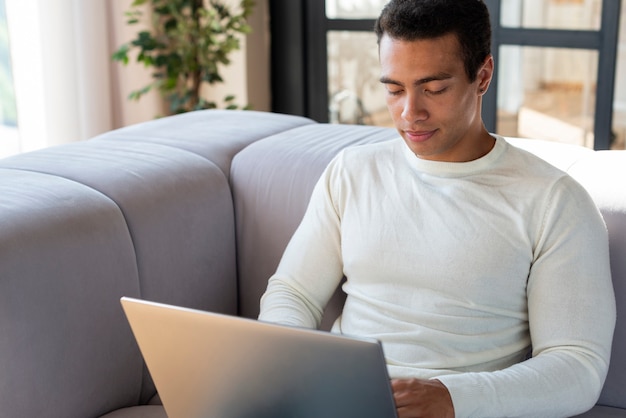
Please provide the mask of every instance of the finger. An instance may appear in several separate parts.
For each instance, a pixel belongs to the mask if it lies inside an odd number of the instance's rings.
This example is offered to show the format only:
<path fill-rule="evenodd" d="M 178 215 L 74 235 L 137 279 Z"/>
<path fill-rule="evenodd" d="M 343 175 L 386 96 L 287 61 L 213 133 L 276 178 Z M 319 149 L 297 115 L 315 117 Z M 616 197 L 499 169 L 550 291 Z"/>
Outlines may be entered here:
<path fill-rule="evenodd" d="M 413 393 L 409 391 L 398 391 L 393 393 L 393 396 L 396 407 L 408 406 L 416 402 L 416 401 L 415 397 Z"/>
<path fill-rule="evenodd" d="M 392 389 L 397 390 L 406 390 L 411 387 L 415 385 L 416 379 L 392 379 L 391 382 Z"/>
<path fill-rule="evenodd" d="M 397 407 L 408 406 L 416 400 L 413 399 L 415 394 L 412 388 L 413 384 L 409 381 L 405 380 L 397 380 L 392 383 L 392 389 L 394 401 Z"/>

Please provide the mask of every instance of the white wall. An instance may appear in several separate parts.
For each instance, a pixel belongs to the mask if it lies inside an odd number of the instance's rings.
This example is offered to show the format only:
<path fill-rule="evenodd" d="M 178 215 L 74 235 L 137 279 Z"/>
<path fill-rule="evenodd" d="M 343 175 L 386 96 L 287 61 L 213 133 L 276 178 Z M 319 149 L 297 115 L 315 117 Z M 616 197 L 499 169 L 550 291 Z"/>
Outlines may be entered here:
<path fill-rule="evenodd" d="M 256 0 L 253 14 L 248 21 L 252 28 L 252 32 L 241 39 L 241 49 L 232 53 L 231 58 L 231 64 L 220 71 L 224 79 L 224 83 L 205 87 L 206 96 L 221 106 L 224 98 L 229 95 L 236 95 L 235 103 L 241 107 L 248 105 L 254 110 L 269 111 L 271 107 L 270 62 L 270 32 L 269 5 L 268 0 Z M 232 4 L 236 4 L 239 0 L 230 0 Z"/>
<path fill-rule="evenodd" d="M 166 107 L 158 92 L 152 90 L 138 101 L 127 99 L 130 93 L 148 84 L 151 80 L 151 71 L 135 61 L 135 54 L 131 53 L 129 64 L 124 66 L 120 63 L 109 60 L 106 66 L 110 71 L 112 80 L 111 93 L 111 105 L 113 116 L 113 127 L 121 127 L 153 119 L 164 114 Z M 127 25 L 125 12 L 129 10 L 134 0 L 117 0 L 106 2 L 107 8 L 105 16 L 108 25 L 106 57 L 110 57 L 120 46 L 133 40 L 139 30 L 150 30 L 147 26 L 141 24 Z"/>
<path fill-rule="evenodd" d="M 253 110 L 264 111 L 271 111 L 271 75 L 270 52 L 271 44 L 270 27 L 269 4 L 269 0 L 256 0 L 256 4 L 254 14 L 250 17 L 249 22 L 252 27 L 252 33 L 247 37 L 245 49 L 246 53 L 245 74 L 247 86 L 247 102 L 252 106 Z"/>

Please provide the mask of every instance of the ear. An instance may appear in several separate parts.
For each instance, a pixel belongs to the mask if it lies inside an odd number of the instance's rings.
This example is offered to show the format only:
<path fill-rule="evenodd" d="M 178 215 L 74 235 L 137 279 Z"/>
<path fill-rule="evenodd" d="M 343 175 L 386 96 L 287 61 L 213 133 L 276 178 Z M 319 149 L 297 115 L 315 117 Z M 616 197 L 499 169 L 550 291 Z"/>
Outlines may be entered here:
<path fill-rule="evenodd" d="M 486 59 L 481 68 L 478 72 L 477 76 L 478 88 L 478 92 L 481 96 L 487 91 L 491 82 L 494 72 L 494 60 L 492 55 L 489 55 Z"/>

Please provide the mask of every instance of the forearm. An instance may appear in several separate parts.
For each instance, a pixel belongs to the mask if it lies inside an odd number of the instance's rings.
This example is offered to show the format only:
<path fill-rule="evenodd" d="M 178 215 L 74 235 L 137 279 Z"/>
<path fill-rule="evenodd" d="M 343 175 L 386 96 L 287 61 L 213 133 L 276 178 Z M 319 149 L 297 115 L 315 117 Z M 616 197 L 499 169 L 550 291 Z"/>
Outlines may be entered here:
<path fill-rule="evenodd" d="M 308 301 L 304 295 L 296 291 L 294 287 L 287 284 L 276 276 L 269 280 L 267 289 L 261 300 L 259 320 L 293 326 L 312 328 L 317 328 L 321 321 L 322 313 L 323 309 L 312 302 Z"/>
<path fill-rule="evenodd" d="M 565 417 L 577 415 L 587 410 L 596 402 L 603 384 L 606 365 L 596 356 L 581 352 L 575 355 L 561 352 L 550 352 L 500 371 L 491 372 L 467 373 L 443 376 L 438 378 L 448 389 L 453 400 L 456 417 L 539 417 Z"/>
<path fill-rule="evenodd" d="M 314 189 L 309 206 L 301 223 L 288 244 L 276 272 L 269 280 L 267 289 L 261 300 L 260 320 L 302 327 L 315 328 L 319 327 L 324 309 L 343 277 L 343 267 L 341 250 L 340 221 L 334 206 L 328 186 L 329 174 L 328 169 L 317 183 Z"/>
<path fill-rule="evenodd" d="M 309 232 L 313 230 L 303 223 L 290 242 L 281 261 L 276 273 L 268 280 L 268 286 L 261 300 L 259 320 L 309 328 L 318 328 L 326 305 L 339 284 L 343 275 L 341 267 L 341 257 L 339 251 L 328 250 L 334 246 L 327 244 L 329 240 L 317 239 Z"/>

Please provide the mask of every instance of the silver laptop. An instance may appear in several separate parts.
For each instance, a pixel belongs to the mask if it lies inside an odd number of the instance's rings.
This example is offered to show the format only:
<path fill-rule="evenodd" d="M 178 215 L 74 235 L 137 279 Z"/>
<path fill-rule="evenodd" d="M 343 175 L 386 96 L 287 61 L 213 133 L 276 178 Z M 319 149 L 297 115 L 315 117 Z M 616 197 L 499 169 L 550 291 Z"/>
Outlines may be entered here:
<path fill-rule="evenodd" d="M 320 331 L 308 330 L 265 323 L 255 320 L 206 312 L 124 297 L 120 300 L 169 418 L 396 418 L 396 413 L 381 344 L 375 340 L 351 338 Z"/>

